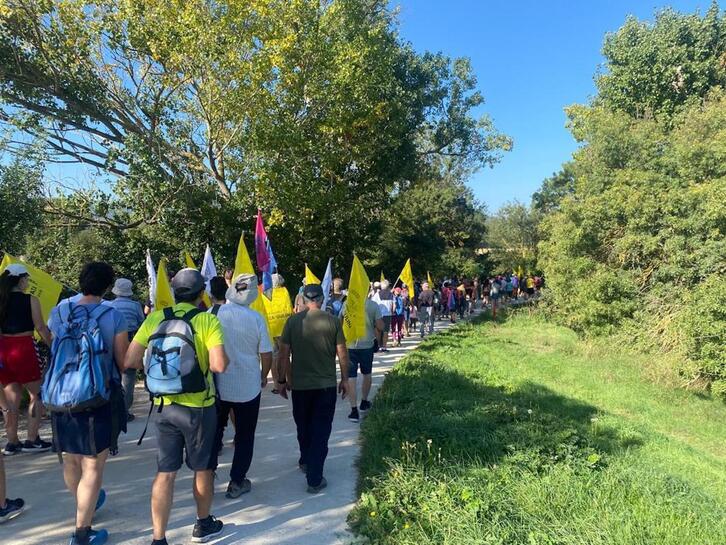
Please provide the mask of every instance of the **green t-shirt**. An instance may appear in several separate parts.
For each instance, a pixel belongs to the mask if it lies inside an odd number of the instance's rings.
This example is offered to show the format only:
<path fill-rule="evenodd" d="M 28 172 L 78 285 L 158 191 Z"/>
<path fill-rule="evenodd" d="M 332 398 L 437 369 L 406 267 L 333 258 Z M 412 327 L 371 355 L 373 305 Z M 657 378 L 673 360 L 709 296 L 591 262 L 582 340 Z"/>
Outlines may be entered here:
<path fill-rule="evenodd" d="M 224 345 L 223 329 L 217 317 L 209 313 L 200 312 L 190 320 L 195 332 L 195 348 L 200 367 L 206 378 L 208 390 L 204 392 L 184 394 L 163 397 L 164 404 L 174 403 L 190 407 L 206 407 L 214 405 L 216 392 L 213 378 L 209 370 L 209 349 L 217 346 Z M 152 312 L 145 320 L 136 334 L 133 340 L 148 348 L 149 338 L 164 319 L 164 310 Z M 197 307 L 187 303 L 179 303 L 173 307 L 175 316 L 181 316 Z M 159 404 L 160 400 L 156 399 L 154 403 Z"/>
<path fill-rule="evenodd" d="M 345 343 L 342 325 L 339 319 L 321 310 L 306 310 L 290 317 L 286 323 L 280 339 L 282 343 L 289 345 L 292 351 L 292 389 L 297 390 L 308 390 L 335 387 L 337 382 L 336 365 L 336 345 Z"/>

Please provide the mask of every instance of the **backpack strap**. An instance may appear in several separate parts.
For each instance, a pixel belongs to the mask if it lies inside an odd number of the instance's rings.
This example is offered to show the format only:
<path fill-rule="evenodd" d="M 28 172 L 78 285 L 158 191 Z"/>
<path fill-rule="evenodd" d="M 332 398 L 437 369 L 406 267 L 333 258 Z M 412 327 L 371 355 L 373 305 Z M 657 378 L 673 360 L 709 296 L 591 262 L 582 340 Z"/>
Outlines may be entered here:
<path fill-rule="evenodd" d="M 221 306 L 220 304 L 214 304 L 211 309 L 210 313 L 215 316 L 217 316 Z"/>

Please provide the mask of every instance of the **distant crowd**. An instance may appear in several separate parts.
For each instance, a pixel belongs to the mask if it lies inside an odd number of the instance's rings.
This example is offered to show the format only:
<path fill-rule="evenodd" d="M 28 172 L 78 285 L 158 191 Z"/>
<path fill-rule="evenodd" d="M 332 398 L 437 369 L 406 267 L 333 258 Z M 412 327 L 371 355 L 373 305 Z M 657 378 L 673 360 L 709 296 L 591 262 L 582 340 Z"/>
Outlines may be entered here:
<path fill-rule="evenodd" d="M 2 455 L 55 451 L 62 463 L 64 480 L 76 506 L 75 526 L 69 545 L 101 545 L 109 539 L 107 530 L 91 527 L 94 514 L 107 500 L 102 484 L 106 459 L 118 452 L 118 437 L 136 417 L 132 411 L 136 380 L 142 377 L 151 401 L 146 427 L 152 419 L 156 427 L 157 473 L 151 492 L 152 545 L 167 545 L 166 537 L 176 474 L 184 463 L 194 472 L 193 494 L 198 510 L 190 539 L 201 544 L 223 533 L 223 523 L 211 514 L 216 467 L 229 421 L 235 426 L 233 457 L 226 497 L 234 500 L 253 488 L 247 473 L 252 462 L 261 395 L 272 376 L 272 393 L 291 399 L 299 446 L 298 466 L 305 475 L 308 493 L 317 494 L 328 485 L 323 473 L 338 393 L 350 403 L 349 421 L 356 422 L 373 406 L 369 400 L 374 354 L 401 344 L 406 336 L 432 334 L 436 319 L 460 320 L 480 307 L 534 297 L 544 284 L 543 278 L 508 273 L 481 279 L 451 277 L 439 283 L 416 281 L 413 286 L 386 280 L 372 283 L 365 305 L 365 335 L 352 342 L 345 339 L 343 324 L 347 313 L 347 294 L 342 278 L 333 279 L 329 294 L 318 284 L 304 284 L 291 300 L 282 275 L 272 274 L 272 289 L 262 293 L 255 274 L 234 275 L 231 270 L 206 282 L 196 269 L 184 268 L 170 279 L 176 305 L 156 310 L 149 299 L 144 306 L 134 298 L 132 281 L 116 277 L 111 266 L 100 261 L 84 265 L 79 278 L 79 293 L 58 303 L 45 323 L 38 299 L 27 293 L 30 273 L 22 264 L 10 264 L 0 277 L 0 401 L 7 440 Z M 23 499 L 6 499 L 5 467 L 0 456 L 0 524 L 22 513 Z M 282 304 L 282 319 L 278 316 L 274 326 L 252 307 L 261 296 Z M 18 422 L 24 391 L 28 394 L 27 439 L 19 441 Z M 41 418 L 50 413 L 52 442 L 40 437 Z M 361 373 L 360 397 L 356 382 Z"/>

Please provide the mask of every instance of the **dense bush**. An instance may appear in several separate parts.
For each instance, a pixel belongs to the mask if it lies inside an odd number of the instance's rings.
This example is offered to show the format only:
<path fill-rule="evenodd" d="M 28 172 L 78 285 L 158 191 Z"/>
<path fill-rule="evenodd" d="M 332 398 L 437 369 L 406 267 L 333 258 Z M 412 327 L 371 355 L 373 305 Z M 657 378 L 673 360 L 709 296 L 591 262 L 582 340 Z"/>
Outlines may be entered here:
<path fill-rule="evenodd" d="M 549 304 L 560 321 L 583 333 L 615 333 L 649 347 L 672 351 L 679 355 L 680 370 L 688 381 L 713 383 L 714 392 L 723 392 L 726 375 L 723 352 L 726 345 L 726 321 L 723 308 L 726 297 L 726 92 L 716 84 L 704 92 L 704 86 L 723 81 L 726 65 L 710 62 L 710 57 L 726 58 L 726 18 L 714 7 L 704 18 L 677 15 L 670 11 L 660 15 L 652 27 L 629 21 L 619 32 L 609 37 L 605 51 L 612 74 L 599 80 L 601 95 L 589 105 L 568 108 L 571 132 L 583 144 L 567 167 L 575 182 L 543 221 L 540 261 L 551 289 Z M 623 52 L 624 43 L 643 52 L 652 51 L 655 58 L 668 57 L 656 52 L 668 47 L 681 52 L 682 71 L 669 67 L 674 77 L 681 73 L 701 74 L 702 80 L 686 79 L 679 100 L 672 99 L 663 109 L 652 108 L 652 96 L 614 93 L 615 80 L 626 88 L 634 82 L 631 72 L 639 72 L 657 96 L 673 95 L 658 87 L 668 83 L 647 71 L 658 70 L 659 63 L 645 69 L 634 54 Z M 696 69 L 704 64 L 710 68 L 703 74 Z M 631 102 L 640 96 L 641 104 Z"/>

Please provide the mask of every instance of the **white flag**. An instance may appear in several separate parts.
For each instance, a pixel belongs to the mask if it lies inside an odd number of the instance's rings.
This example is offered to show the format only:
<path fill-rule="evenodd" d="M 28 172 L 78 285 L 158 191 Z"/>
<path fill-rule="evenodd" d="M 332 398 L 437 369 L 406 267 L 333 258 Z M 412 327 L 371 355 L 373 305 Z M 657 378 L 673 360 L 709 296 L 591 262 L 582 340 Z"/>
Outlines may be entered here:
<path fill-rule="evenodd" d="M 323 291 L 324 297 L 322 308 L 323 310 L 327 310 L 328 303 L 330 299 L 330 294 L 332 286 L 332 258 L 329 258 L 327 266 L 324 277 L 321 283 L 321 287 Z"/>
<path fill-rule="evenodd" d="M 156 290 L 157 274 L 153 262 L 151 258 L 150 252 L 147 248 L 146 259 L 146 266 L 148 279 L 149 289 L 149 299 L 153 308 L 156 298 Z"/>
<path fill-rule="evenodd" d="M 200 271 L 205 281 L 207 293 L 210 291 L 210 286 L 209 282 L 213 277 L 217 276 L 217 272 L 216 268 L 211 252 L 209 245 L 207 245 L 205 251 L 202 266 Z"/>

